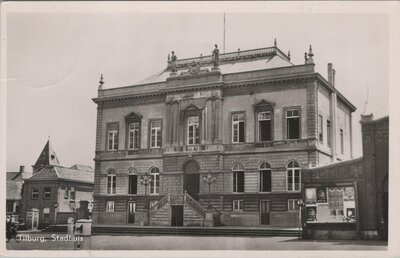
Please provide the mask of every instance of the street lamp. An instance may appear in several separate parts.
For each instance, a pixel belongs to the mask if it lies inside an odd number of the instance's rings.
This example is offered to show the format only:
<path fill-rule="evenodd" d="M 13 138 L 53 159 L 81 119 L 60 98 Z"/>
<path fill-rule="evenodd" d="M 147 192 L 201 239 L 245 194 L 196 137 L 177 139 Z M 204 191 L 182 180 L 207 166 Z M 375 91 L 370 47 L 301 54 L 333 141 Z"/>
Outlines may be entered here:
<path fill-rule="evenodd" d="M 203 180 L 207 185 L 208 183 L 208 207 L 209 211 L 211 209 L 210 198 L 210 188 L 211 184 L 215 183 L 216 181 L 216 177 L 211 175 L 211 171 L 209 171 L 209 172 L 205 177 L 204 175 Z"/>
<path fill-rule="evenodd" d="M 148 172 L 140 177 L 140 183 L 145 186 L 145 201 L 144 210 L 145 208 L 147 215 L 146 213 L 147 220 L 146 225 L 148 225 L 150 221 L 149 220 L 149 213 L 148 196 L 148 187 L 151 183 L 152 181 L 151 176 Z"/>
<path fill-rule="evenodd" d="M 299 209 L 299 216 L 298 227 L 299 227 L 298 231 L 299 233 L 298 238 L 300 241 L 301 237 L 301 231 L 302 225 L 301 212 L 302 208 L 304 205 L 304 203 L 302 199 L 298 199 L 297 202 Z"/>

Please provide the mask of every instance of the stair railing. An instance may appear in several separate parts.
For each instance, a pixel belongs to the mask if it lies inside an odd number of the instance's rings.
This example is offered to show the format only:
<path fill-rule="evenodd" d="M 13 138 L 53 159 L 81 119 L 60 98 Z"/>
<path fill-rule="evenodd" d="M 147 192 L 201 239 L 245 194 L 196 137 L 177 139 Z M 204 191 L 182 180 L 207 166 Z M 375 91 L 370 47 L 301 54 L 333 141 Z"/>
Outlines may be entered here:
<path fill-rule="evenodd" d="M 149 213 L 151 218 L 159 209 L 160 209 L 166 205 L 166 204 L 170 202 L 170 195 L 168 192 L 164 197 L 159 200 L 151 209 Z"/>
<path fill-rule="evenodd" d="M 194 199 L 185 191 L 184 196 L 184 200 L 186 205 L 187 204 L 195 210 L 200 215 L 204 218 L 205 218 L 206 214 L 206 209 L 198 202 Z"/>

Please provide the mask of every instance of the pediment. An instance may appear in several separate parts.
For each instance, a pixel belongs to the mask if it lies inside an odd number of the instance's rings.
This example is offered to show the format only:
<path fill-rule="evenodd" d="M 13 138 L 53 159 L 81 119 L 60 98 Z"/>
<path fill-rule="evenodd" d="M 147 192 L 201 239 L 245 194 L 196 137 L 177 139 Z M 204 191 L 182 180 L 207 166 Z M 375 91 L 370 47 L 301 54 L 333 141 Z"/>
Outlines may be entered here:
<path fill-rule="evenodd" d="M 193 104 L 189 104 L 184 110 L 186 111 L 195 110 L 199 110 L 200 108 Z"/>
<path fill-rule="evenodd" d="M 265 108 L 274 109 L 272 108 L 276 105 L 275 104 L 274 102 L 263 99 L 253 105 L 254 108 L 257 109 L 261 108 Z"/>
<path fill-rule="evenodd" d="M 125 116 L 126 121 L 127 120 L 140 119 L 142 118 L 142 115 L 138 113 L 132 112 L 131 113 Z"/>

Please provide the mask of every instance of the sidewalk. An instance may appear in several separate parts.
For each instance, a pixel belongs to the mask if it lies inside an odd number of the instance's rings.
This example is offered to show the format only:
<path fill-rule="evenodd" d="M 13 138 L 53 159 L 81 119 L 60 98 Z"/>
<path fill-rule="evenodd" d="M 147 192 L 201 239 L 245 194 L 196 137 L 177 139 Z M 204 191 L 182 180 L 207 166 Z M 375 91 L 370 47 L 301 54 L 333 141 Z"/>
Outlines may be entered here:
<path fill-rule="evenodd" d="M 350 240 L 299 240 L 295 237 L 286 237 L 284 236 L 274 237 L 208 236 L 165 236 L 161 235 L 151 236 L 132 236 L 134 235 L 122 236 L 98 235 L 84 238 L 84 243 L 81 243 L 81 249 L 86 250 L 185 250 L 361 250 L 365 251 L 372 250 L 387 250 L 387 241 Z M 65 237 L 66 233 L 60 233 L 36 232 L 31 234 L 31 237 L 37 237 L 41 238 L 34 241 L 24 241 L 17 243 L 13 240 L 6 245 L 8 250 L 78 250 L 76 244 L 72 241 L 54 241 L 53 235 L 61 237 Z"/>

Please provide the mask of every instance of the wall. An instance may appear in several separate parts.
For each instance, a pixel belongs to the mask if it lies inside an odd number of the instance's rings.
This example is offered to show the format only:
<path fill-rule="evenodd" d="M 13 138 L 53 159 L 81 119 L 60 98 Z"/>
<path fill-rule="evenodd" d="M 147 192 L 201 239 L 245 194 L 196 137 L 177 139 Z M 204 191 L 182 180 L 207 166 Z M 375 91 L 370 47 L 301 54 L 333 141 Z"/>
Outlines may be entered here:
<path fill-rule="evenodd" d="M 119 138 L 118 149 L 121 150 L 125 150 L 126 145 L 126 127 L 125 116 L 126 116 L 133 112 L 137 114 L 142 115 L 141 126 L 141 148 L 148 148 L 148 144 L 149 138 L 148 133 L 149 119 L 154 119 L 163 118 L 163 128 L 165 128 L 165 121 L 166 113 L 165 103 L 149 103 L 143 103 L 125 107 L 120 107 L 104 108 L 102 112 L 102 134 L 100 148 L 101 151 L 105 151 L 106 143 L 107 123 L 118 122 L 119 124 L 119 131 L 118 140 Z M 165 130 L 161 130 L 163 131 L 162 139 L 163 137 L 163 146 L 164 144 L 165 134 Z"/>
<path fill-rule="evenodd" d="M 337 111 L 336 109 L 337 119 L 337 123 L 336 128 L 337 126 L 336 139 L 336 149 L 337 157 L 339 160 L 343 160 L 350 159 L 351 157 L 351 133 L 350 125 L 351 127 L 350 116 L 350 112 L 338 99 Z M 340 131 L 340 129 L 343 129 L 344 139 L 344 151 L 342 154 L 341 150 Z"/>
<path fill-rule="evenodd" d="M 264 100 L 275 103 L 274 110 L 274 115 L 273 120 L 274 128 L 273 132 L 274 136 L 274 140 L 284 140 L 286 137 L 286 133 L 284 130 L 285 117 L 284 110 L 285 107 L 294 107 L 299 106 L 301 109 L 301 138 L 303 139 L 307 138 L 307 111 L 306 88 L 299 88 L 291 89 L 289 84 L 288 89 L 282 90 L 272 91 L 269 88 L 269 92 L 260 92 L 250 95 L 229 96 L 225 96 L 223 102 L 223 132 L 225 132 L 223 136 L 224 143 L 232 143 L 231 134 L 232 129 L 231 122 L 231 112 L 241 111 L 245 111 L 245 142 L 253 142 L 257 141 L 255 137 L 255 115 L 253 105 L 258 103 L 259 101 Z M 264 86 L 267 87 L 276 86 L 274 85 Z"/>
<path fill-rule="evenodd" d="M 318 88 L 318 115 L 321 115 L 323 118 L 323 140 L 322 142 L 318 140 L 318 146 L 320 150 L 327 154 L 331 155 L 331 148 L 328 144 L 328 139 L 327 120 L 329 120 L 331 124 L 331 133 L 332 133 L 331 137 L 333 137 L 333 124 L 331 116 L 331 98 L 330 93 L 326 90 L 324 86 L 320 85 Z M 321 165 L 325 164 L 320 162 L 319 164 Z"/>

